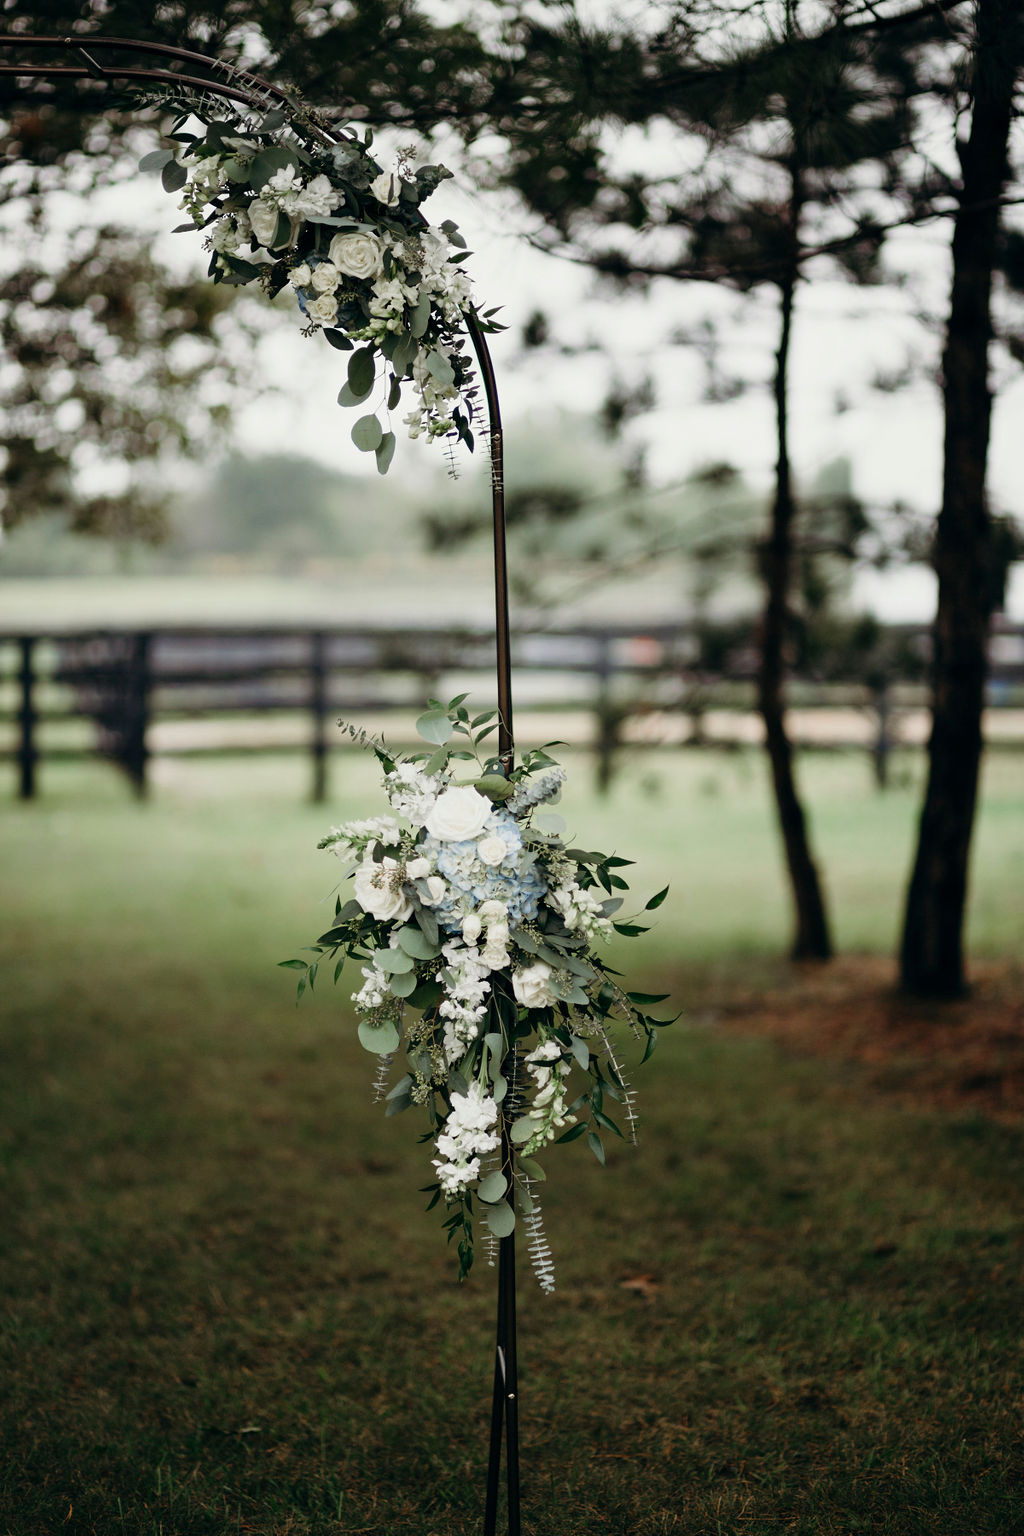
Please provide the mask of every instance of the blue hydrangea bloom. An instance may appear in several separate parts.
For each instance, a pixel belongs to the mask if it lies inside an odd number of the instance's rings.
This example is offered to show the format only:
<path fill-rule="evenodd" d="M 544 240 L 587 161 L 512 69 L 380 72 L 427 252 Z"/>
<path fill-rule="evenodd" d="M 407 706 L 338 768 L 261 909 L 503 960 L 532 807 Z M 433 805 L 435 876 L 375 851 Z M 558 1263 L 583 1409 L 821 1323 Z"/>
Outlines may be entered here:
<path fill-rule="evenodd" d="M 520 830 L 513 816 L 500 808 L 488 818 L 484 835 L 500 837 L 507 847 L 505 857 L 496 865 L 487 865 L 478 856 L 479 840 L 453 841 L 441 840 L 428 836 L 416 850 L 429 858 L 450 889 L 447 899 L 435 908 L 439 923 L 448 932 L 460 931 L 463 917 L 488 900 L 497 900 L 507 905 L 510 925 L 515 926 L 534 918 L 547 886 L 536 864 L 536 855 L 523 848 Z"/>

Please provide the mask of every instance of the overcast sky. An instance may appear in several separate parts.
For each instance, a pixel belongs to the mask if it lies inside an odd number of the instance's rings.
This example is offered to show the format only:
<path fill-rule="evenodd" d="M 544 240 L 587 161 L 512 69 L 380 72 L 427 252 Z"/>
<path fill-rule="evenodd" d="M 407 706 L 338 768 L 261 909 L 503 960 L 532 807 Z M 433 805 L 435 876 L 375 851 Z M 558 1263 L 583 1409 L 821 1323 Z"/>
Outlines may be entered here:
<path fill-rule="evenodd" d="M 647 446 L 650 476 L 655 483 L 674 482 L 709 461 L 731 461 L 755 484 L 768 485 L 774 454 L 772 402 L 765 388 L 754 387 L 728 405 L 702 403 L 704 368 L 693 349 L 670 345 L 666 339 L 715 315 L 722 324 L 721 368 L 727 373 L 767 381 L 777 321 L 771 293 L 746 300 L 738 317 L 735 297 L 711 286 L 661 282 L 644 298 L 596 288 L 585 270 L 533 248 L 526 219 L 508 199 L 446 183 L 430 202 L 431 219 L 456 218 L 474 253 L 469 267 L 484 307 L 501 303 L 510 331 L 492 342 L 507 427 L 528 414 L 542 416 L 562 406 L 589 412 L 598 407 L 606 390 L 609 368 L 592 353 L 566 358 L 549 349 L 523 357 L 517 337 L 534 308 L 549 313 L 558 339 L 577 343 L 599 336 L 615 348 L 615 368 L 628 384 L 650 372 L 657 384 L 657 407 L 630 430 Z M 938 507 L 941 477 L 941 405 L 937 388 L 927 375 L 894 394 L 868 388 L 873 374 L 899 372 L 911 357 L 934 370 L 942 338 L 913 319 L 915 307 L 942 313 L 948 282 L 948 227 L 939 224 L 895 236 L 889 261 L 918 275 L 907 292 L 816 281 L 800 292 L 792 365 L 792 442 L 795 465 L 805 479 L 840 454 L 851 459 L 856 494 L 882 504 L 900 498 L 929 512 Z M 374 473 L 373 462 L 350 442 L 351 415 L 335 404 L 345 362 L 319 338 L 303 339 L 284 312 L 253 363 L 253 399 L 237 416 L 237 441 L 244 450 L 301 452 L 350 473 Z M 994 506 L 1024 514 L 1024 471 L 1019 446 L 1024 409 L 1024 381 L 1019 372 L 1000 383 L 994 414 L 990 482 Z M 100 206 L 152 229 L 161 251 L 179 262 L 206 262 L 198 237 L 165 234 L 179 218 L 174 199 L 162 192 L 156 179 L 138 174 L 107 192 Z M 919 570 L 882 584 L 867 578 L 861 588 L 887 617 L 929 618 L 934 605 L 931 574 Z M 413 487 L 439 463 L 438 448 L 401 439 L 391 473 Z M 1012 612 L 1024 619 L 1024 571 L 1013 582 Z M 260 380 L 271 375 L 295 386 L 268 394 Z M 286 313 L 289 299 L 282 296 L 275 307 Z"/>

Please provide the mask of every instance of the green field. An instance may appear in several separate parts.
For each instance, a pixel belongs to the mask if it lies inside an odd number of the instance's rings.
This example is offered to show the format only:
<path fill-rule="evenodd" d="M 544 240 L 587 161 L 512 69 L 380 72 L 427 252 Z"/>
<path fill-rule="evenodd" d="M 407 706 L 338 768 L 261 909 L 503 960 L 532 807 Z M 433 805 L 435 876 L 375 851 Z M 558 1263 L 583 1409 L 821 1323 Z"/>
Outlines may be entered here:
<path fill-rule="evenodd" d="M 466 1536 L 481 1530 L 495 1279 L 485 1264 L 459 1289 L 436 1214 L 422 1215 L 425 1156 L 412 1115 L 386 1122 L 368 1100 L 373 1068 L 330 990 L 294 1008 L 290 976 L 274 966 L 319 931 L 335 866 L 313 846 L 324 825 L 373 806 L 373 765 L 356 756 L 335 763 L 336 800 L 320 810 L 300 803 L 308 768 L 302 760 L 176 763 L 142 807 L 109 769 L 52 766 L 35 805 L 0 804 L 3 1158 L 0 1534 L 195 1536 L 217 1533 Z M 639 858 L 638 892 L 674 882 L 657 931 L 624 956 L 641 983 L 665 981 L 691 1010 L 640 1074 L 642 1146 L 616 1149 L 603 1172 L 576 1144 L 549 1155 L 545 1205 L 559 1288 L 546 1299 L 521 1272 L 524 1529 L 533 1536 L 854 1536 L 1011 1536 L 1022 1531 L 1020 1414 L 1024 1138 L 1019 1126 L 900 1105 L 843 1063 L 802 1060 L 702 1023 L 706 999 L 776 970 L 789 923 L 759 756 L 648 755 L 628 760 L 608 802 L 595 802 L 580 771 L 565 810 L 582 838 Z M 842 946 L 891 951 L 912 839 L 919 763 L 903 764 L 908 783 L 879 797 L 862 758 L 835 756 L 802 765 Z M 970 943 L 977 956 L 1019 955 L 1024 856 L 1024 783 L 1014 759 L 989 762 L 975 861 Z"/>

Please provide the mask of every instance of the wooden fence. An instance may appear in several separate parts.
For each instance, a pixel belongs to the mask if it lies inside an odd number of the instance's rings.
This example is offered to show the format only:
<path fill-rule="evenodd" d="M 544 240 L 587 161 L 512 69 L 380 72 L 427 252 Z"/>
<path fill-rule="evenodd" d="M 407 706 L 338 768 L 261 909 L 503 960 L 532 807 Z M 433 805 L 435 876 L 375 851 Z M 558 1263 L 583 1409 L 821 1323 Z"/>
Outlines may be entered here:
<path fill-rule="evenodd" d="M 468 690 L 481 709 L 494 699 L 492 633 L 451 629 L 264 629 L 219 627 L 0 635 L 0 729 L 6 732 L 5 758 L 16 763 L 18 794 L 27 800 L 38 794 L 42 762 L 98 753 L 124 769 L 140 796 L 146 793 L 151 757 L 201 752 L 305 750 L 312 761 L 312 798 L 325 798 L 329 752 L 343 741 L 331 727 L 338 716 L 360 720 L 390 716 L 406 734 L 428 695 L 441 697 Z M 576 720 L 577 738 L 594 751 L 598 784 L 606 788 L 622 743 L 729 745 L 758 739 L 753 707 L 754 638 L 751 630 L 710 631 L 664 625 L 522 631 L 513 645 L 518 713 L 559 712 L 548 733 L 562 736 L 567 717 Z M 893 745 L 921 740 L 926 725 L 924 677 L 927 669 L 928 633 L 918 626 L 881 629 L 871 663 L 858 662 L 858 679 L 845 675 L 840 653 L 795 676 L 789 686 L 794 737 L 804 745 L 824 747 L 859 745 L 871 754 L 881 784 Z M 992 641 L 990 702 L 1003 716 L 996 740 L 1024 746 L 1024 626 L 1003 625 Z M 77 720 L 77 739 L 54 739 L 54 728 Z M 248 718 L 243 737 L 229 723 Z"/>

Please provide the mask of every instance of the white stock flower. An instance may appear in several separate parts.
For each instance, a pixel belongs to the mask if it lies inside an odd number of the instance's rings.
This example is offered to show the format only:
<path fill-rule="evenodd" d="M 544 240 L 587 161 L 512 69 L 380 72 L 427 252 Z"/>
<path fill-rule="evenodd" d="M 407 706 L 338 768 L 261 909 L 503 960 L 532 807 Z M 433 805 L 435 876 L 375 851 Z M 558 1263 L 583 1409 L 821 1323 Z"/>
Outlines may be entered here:
<path fill-rule="evenodd" d="M 338 308 L 337 298 L 332 294 L 324 293 L 314 300 L 307 302 L 306 309 L 306 315 L 312 321 L 321 325 L 332 325 L 337 318 Z"/>
<path fill-rule="evenodd" d="M 385 172 L 378 176 L 370 185 L 369 189 L 372 195 L 380 202 L 389 207 L 395 206 L 399 201 L 401 190 L 401 182 L 397 174 Z"/>
<path fill-rule="evenodd" d="M 543 961 L 537 961 L 533 965 L 515 972 L 512 979 L 514 995 L 520 1006 L 528 1009 L 550 1007 L 558 1001 L 550 986 L 550 979 L 553 973 L 552 968 Z"/>
<path fill-rule="evenodd" d="M 479 916 L 471 912 L 463 918 L 461 929 L 464 942 L 471 946 L 476 944 L 481 934 L 483 925 Z"/>
<path fill-rule="evenodd" d="M 415 880 L 428 876 L 431 869 L 430 861 L 424 857 L 420 856 L 409 861 L 406 866 L 406 874 L 408 879 Z"/>
<path fill-rule="evenodd" d="M 377 275 L 382 269 L 382 248 L 376 235 L 356 231 L 339 233 L 332 239 L 329 249 L 329 259 L 340 272 L 361 279 L 368 279 Z"/>
<path fill-rule="evenodd" d="M 211 243 L 213 250 L 219 253 L 226 253 L 233 254 L 237 252 L 241 242 L 240 237 L 232 219 L 228 216 L 216 222 L 211 231 Z"/>
<path fill-rule="evenodd" d="M 494 867 L 501 863 L 508 853 L 508 849 L 503 839 L 494 833 L 481 840 L 477 851 L 479 859 L 487 866 Z"/>
<path fill-rule="evenodd" d="M 249 216 L 253 233 L 259 244 L 267 248 L 271 248 L 277 227 L 280 211 L 276 205 L 266 202 L 261 198 L 253 201 L 249 208 Z"/>
<path fill-rule="evenodd" d="M 337 267 L 330 261 L 318 263 L 311 275 L 311 286 L 317 294 L 333 293 L 337 289 L 341 275 Z"/>
<path fill-rule="evenodd" d="M 323 218 L 328 217 L 340 200 L 328 177 L 320 173 L 303 189 L 291 190 L 282 200 L 282 205 L 290 215 L 305 218 Z"/>
<path fill-rule="evenodd" d="M 437 799 L 425 821 L 426 830 L 434 837 L 442 841 L 464 841 L 476 838 L 482 832 L 493 809 L 491 801 L 470 786 L 448 788 Z"/>
<path fill-rule="evenodd" d="M 295 288 L 304 288 L 310 286 L 312 279 L 312 271 L 308 263 L 304 262 L 298 266 L 294 267 L 289 274 L 288 282 Z"/>
<path fill-rule="evenodd" d="M 354 895 L 361 908 L 380 921 L 403 921 L 412 915 L 413 908 L 400 883 L 400 866 L 396 860 L 386 857 L 378 862 L 367 856 L 356 871 L 354 879 Z"/>

